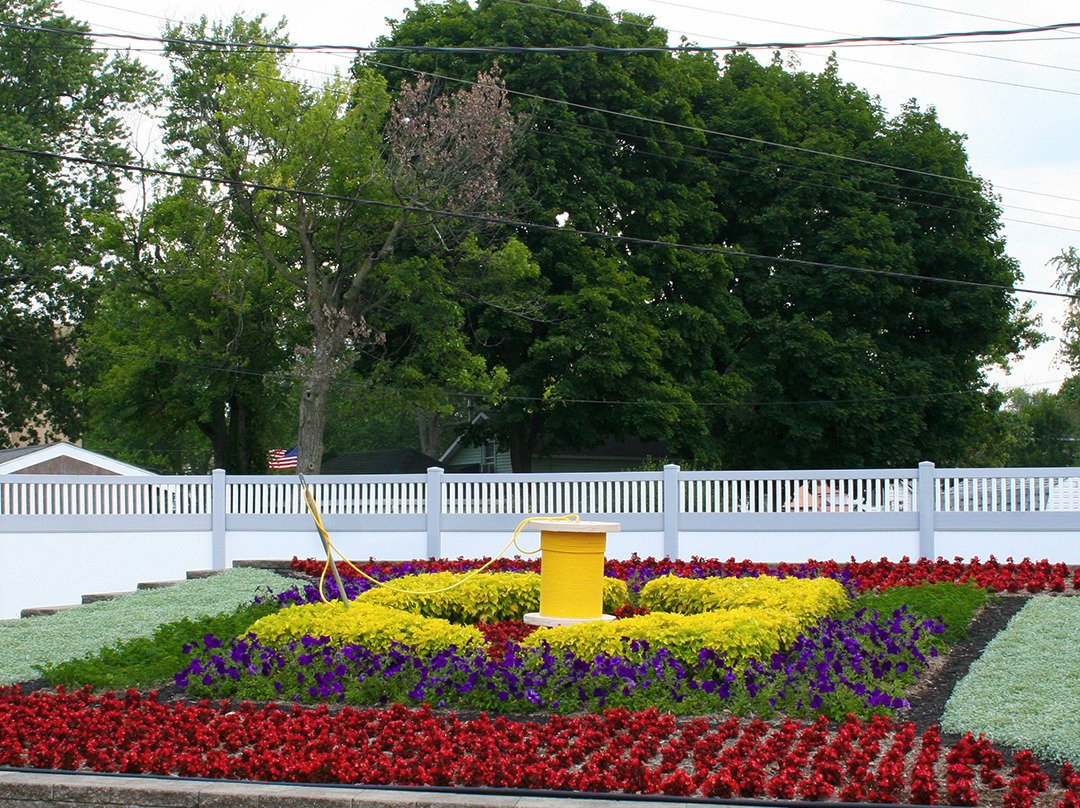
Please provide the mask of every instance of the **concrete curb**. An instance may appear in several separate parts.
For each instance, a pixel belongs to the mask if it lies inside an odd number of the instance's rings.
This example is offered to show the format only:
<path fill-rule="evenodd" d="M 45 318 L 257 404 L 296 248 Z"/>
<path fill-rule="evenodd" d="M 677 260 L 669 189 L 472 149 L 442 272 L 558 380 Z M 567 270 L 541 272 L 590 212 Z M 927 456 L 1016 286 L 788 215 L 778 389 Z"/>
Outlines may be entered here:
<path fill-rule="evenodd" d="M 191 780 L 163 777 L 111 777 L 107 775 L 0 771 L 0 808 L 76 808 L 80 806 L 123 806 L 131 808 L 306 808 L 313 805 L 322 808 L 568 808 L 579 805 L 591 808 L 619 808 L 655 806 L 656 802 L 630 799 L 527 797 L 365 789 L 251 782 Z"/>

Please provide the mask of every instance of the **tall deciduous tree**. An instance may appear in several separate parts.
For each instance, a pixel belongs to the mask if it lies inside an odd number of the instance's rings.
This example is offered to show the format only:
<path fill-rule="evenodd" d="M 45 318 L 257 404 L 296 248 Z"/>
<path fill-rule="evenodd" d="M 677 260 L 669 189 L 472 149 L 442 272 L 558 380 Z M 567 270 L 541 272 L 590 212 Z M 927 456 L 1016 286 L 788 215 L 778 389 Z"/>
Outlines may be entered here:
<path fill-rule="evenodd" d="M 729 370 L 749 382 L 744 406 L 724 413 L 716 422 L 728 464 L 743 467 L 850 467 L 912 464 L 924 459 L 956 464 L 998 405 L 992 394 L 985 393 L 985 369 L 1036 339 L 1028 312 L 1008 291 L 857 273 L 829 267 L 755 262 L 747 264 L 732 289 L 748 311 Z M 791 151 L 748 140 L 724 142 L 723 183 L 715 190 L 731 241 L 753 253 L 1009 287 L 1021 277 L 1016 262 L 1005 254 L 997 205 L 968 164 L 962 136 L 943 127 L 934 112 L 910 103 L 892 118 L 866 92 L 839 79 L 835 62 L 819 75 L 784 68 L 779 62 L 764 66 L 746 53 L 728 58 L 713 101 L 703 113 L 710 128 L 803 149 Z"/>
<path fill-rule="evenodd" d="M 957 461 L 977 439 L 998 401 L 985 392 L 985 369 L 1038 339 L 1028 310 L 1007 290 L 1021 275 L 1003 249 L 998 206 L 968 165 L 962 138 L 913 102 L 891 117 L 864 91 L 839 79 L 835 63 L 819 75 L 737 53 L 720 65 L 703 57 L 588 53 L 501 57 L 509 88 L 581 106 L 520 99 L 532 112 L 533 129 L 522 153 L 522 171 L 538 203 L 533 215 L 546 222 L 568 213 L 568 224 L 586 231 L 735 248 L 753 254 L 1005 286 L 993 289 L 940 284 L 768 260 L 707 258 L 672 249 L 604 245 L 572 235 L 529 234 L 528 241 L 550 288 L 551 324 L 516 323 L 484 312 L 475 333 L 482 341 L 497 332 L 512 391 L 533 402 L 499 408 L 517 470 L 526 470 L 532 450 L 547 440 L 567 447 L 622 434 L 669 439 L 675 457 L 746 467 L 865 466 Z M 394 27 L 388 42 L 406 45 L 645 45 L 666 43 L 666 33 L 633 14 L 612 19 L 600 4 L 563 0 L 537 5 L 454 1 L 419 5 Z M 484 65 L 480 58 L 393 54 L 378 61 L 464 77 Z M 600 108 L 666 121 L 674 126 L 604 113 Z M 733 136 L 686 130 L 687 125 Z"/>
<path fill-rule="evenodd" d="M 316 88 L 287 80 L 282 71 L 284 53 L 271 46 L 284 41 L 279 29 L 265 30 L 261 20 L 236 19 L 227 25 L 191 24 L 170 30 L 173 36 L 268 43 L 267 49 L 207 48 L 176 42 L 167 47 L 174 74 L 166 127 L 170 155 L 177 161 L 239 182 L 227 191 L 231 213 L 275 272 L 296 287 L 312 333 L 299 409 L 298 441 L 301 470 L 315 472 L 321 463 L 328 393 L 336 377 L 357 353 L 384 341 L 387 328 L 395 323 L 394 305 L 418 291 L 402 286 L 402 263 L 393 256 L 406 239 L 439 251 L 455 244 L 468 229 L 459 222 L 425 216 L 421 208 L 476 214 L 490 209 L 499 197 L 502 166 L 508 155 L 514 127 L 501 83 L 495 75 L 483 75 L 472 89 L 438 98 L 424 81 L 402 91 L 392 110 L 383 80 L 372 71 L 361 71 L 351 79 L 335 78 Z M 255 189 L 240 182 L 306 190 L 308 194 Z M 355 198 L 407 207 L 399 208 L 355 202 Z M 420 271 L 418 281 L 424 287 L 429 279 Z M 444 333 L 450 342 L 461 338 Z"/>
<path fill-rule="evenodd" d="M 97 241 L 101 225 L 116 209 L 121 180 L 117 171 L 70 164 L 59 160 L 0 152 L 0 446 L 15 440 L 78 434 L 79 428 L 72 388 L 76 370 L 73 353 L 75 330 L 83 314 L 86 285 L 98 260 Z M 78 154 L 92 159 L 126 160 L 123 112 L 142 102 L 150 87 L 146 70 L 125 57 L 107 58 L 78 36 L 0 28 L 0 144 L 24 149 Z M 13 0 L 0 5 L 0 21 L 14 25 L 86 30 L 86 26 L 65 15 L 52 0 Z"/>
<path fill-rule="evenodd" d="M 568 234 L 528 232 L 522 235 L 541 268 L 546 304 L 538 317 L 523 317 L 488 307 L 470 310 L 469 329 L 481 352 L 510 371 L 509 397 L 498 406 L 490 427 L 510 450 L 514 471 L 529 471 L 533 456 L 547 445 L 578 447 L 597 445 L 610 437 L 666 438 L 687 454 L 701 445 L 708 421 L 697 400 L 731 400 L 731 379 L 716 371 L 730 352 L 731 324 L 739 320 L 738 303 L 728 293 L 732 272 L 723 257 L 687 254 L 662 247 L 628 246 Z M 704 135 L 535 99 L 517 99 L 531 125 L 518 152 L 525 218 L 602 234 L 720 245 L 722 220 L 711 197 L 717 176 L 703 151 Z M 593 107 L 616 109 L 691 126 L 701 124 L 694 111 L 716 80 L 715 64 L 704 56 L 555 54 L 499 55 L 508 86 L 519 91 Z M 553 0 L 545 7 L 481 0 L 473 7 L 463 0 L 419 5 L 394 26 L 388 45 L 551 45 L 649 46 L 666 45 L 666 31 L 650 26 L 649 18 L 626 14 L 616 21 L 596 2 L 586 9 L 575 0 Z M 488 65 L 483 56 L 379 55 L 380 69 L 394 79 L 403 74 L 387 64 L 467 78 Z"/>
<path fill-rule="evenodd" d="M 296 312 L 294 288 L 278 277 L 250 242 L 241 238 L 221 208 L 211 204 L 199 182 L 186 181 L 161 188 L 161 196 L 107 230 L 103 246 L 109 254 L 96 301 L 80 342 L 80 355 L 87 374 L 88 441 L 139 464 L 179 471 L 218 468 L 240 474 L 264 471 L 272 436 L 291 433 L 292 418 L 282 422 L 296 387 L 287 377 L 293 357 L 292 348 L 305 334 Z"/>

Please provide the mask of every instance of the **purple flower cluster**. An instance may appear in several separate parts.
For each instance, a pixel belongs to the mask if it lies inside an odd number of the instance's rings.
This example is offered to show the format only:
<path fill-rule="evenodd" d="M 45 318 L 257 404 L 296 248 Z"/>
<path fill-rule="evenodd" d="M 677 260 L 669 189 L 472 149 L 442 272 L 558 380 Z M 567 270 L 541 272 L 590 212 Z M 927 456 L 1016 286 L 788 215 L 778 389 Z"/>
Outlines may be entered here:
<path fill-rule="evenodd" d="M 907 708 L 908 703 L 896 694 L 937 652 L 929 640 L 944 631 L 941 621 L 919 620 L 904 608 L 887 619 L 860 611 L 846 620 L 823 620 L 785 652 L 738 668 L 708 648 L 691 664 L 678 661 L 666 648 L 653 648 L 645 641 L 628 642 L 625 654 L 579 658 L 571 652 L 555 654 L 549 648 L 525 649 L 510 643 L 501 659 L 491 659 L 483 650 L 463 653 L 451 648 L 423 656 L 402 645 L 382 654 L 356 644 L 332 645 L 329 639 L 308 637 L 279 646 L 265 645 L 252 634 L 224 643 L 208 634 L 187 667 L 176 676 L 176 684 L 197 694 L 305 701 L 333 700 L 359 704 L 383 704 L 393 701 L 426 701 L 438 706 L 519 712 L 540 709 L 559 711 L 623 706 L 633 709 L 652 705 L 682 712 L 704 713 L 718 711 L 802 714 L 823 712 L 835 718 L 851 711 L 866 714 Z"/>

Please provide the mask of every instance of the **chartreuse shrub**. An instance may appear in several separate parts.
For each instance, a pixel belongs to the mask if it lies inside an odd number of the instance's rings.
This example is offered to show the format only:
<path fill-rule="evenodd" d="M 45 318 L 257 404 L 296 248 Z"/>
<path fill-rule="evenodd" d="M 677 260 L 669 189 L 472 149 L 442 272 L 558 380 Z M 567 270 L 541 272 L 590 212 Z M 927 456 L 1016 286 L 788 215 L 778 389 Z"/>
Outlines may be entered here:
<path fill-rule="evenodd" d="M 357 602 L 380 605 L 433 618 L 440 618 L 454 623 L 467 624 L 521 619 L 525 613 L 538 611 L 540 598 L 540 575 L 535 573 L 483 573 L 473 576 L 460 585 L 447 591 L 437 591 L 461 581 L 468 573 L 443 572 L 399 577 L 392 581 L 393 588 L 375 587 L 358 596 Z M 604 577 L 604 610 L 610 612 L 629 602 L 627 584 L 621 580 Z"/>
<path fill-rule="evenodd" d="M 829 578 L 806 579 L 788 578 L 782 579 L 770 576 L 740 578 L 724 577 L 712 577 L 691 579 L 674 576 L 665 576 L 650 581 L 641 589 L 640 604 L 653 611 L 678 613 L 684 615 L 746 607 L 783 612 L 794 616 L 801 624 L 808 625 L 818 618 L 838 614 L 848 606 L 849 601 L 843 586 L 836 580 Z"/>
<path fill-rule="evenodd" d="M 484 639 L 480 631 L 472 626 L 455 625 L 444 619 L 427 617 L 372 603 L 354 601 L 347 605 L 333 601 L 289 607 L 259 619 L 249 626 L 247 632 L 254 634 L 263 642 L 284 642 L 311 637 L 327 637 L 334 643 L 357 643 L 377 652 L 386 652 L 397 642 L 423 653 L 432 653 L 454 646 L 460 649 L 483 647 Z"/>
<path fill-rule="evenodd" d="M 669 576 L 651 581 L 641 590 L 641 604 L 655 610 L 650 614 L 607 623 L 589 622 L 535 632 L 522 643 L 525 647 L 547 646 L 558 651 L 572 651 L 579 657 L 591 658 L 597 654 L 619 655 L 627 652 L 626 641 L 645 640 L 653 647 L 664 647 L 680 660 L 694 661 L 702 649 L 711 649 L 735 666 L 752 659 L 765 659 L 787 647 L 820 618 L 838 614 L 848 607 L 848 598 L 841 584 L 831 579 L 720 578 L 686 579 Z"/>
<path fill-rule="evenodd" d="M 752 607 L 737 607 L 718 611 L 687 615 L 658 612 L 611 622 L 590 622 L 536 631 L 522 642 L 523 647 L 541 647 L 546 643 L 552 650 L 560 652 L 571 651 L 579 657 L 588 659 L 600 654 L 615 656 L 628 653 L 626 641 L 644 640 L 652 647 L 666 648 L 675 658 L 688 663 L 696 660 L 701 649 L 711 649 L 732 664 L 739 664 L 751 659 L 767 659 L 795 640 L 802 631 L 803 624 L 793 616 L 783 612 Z"/>

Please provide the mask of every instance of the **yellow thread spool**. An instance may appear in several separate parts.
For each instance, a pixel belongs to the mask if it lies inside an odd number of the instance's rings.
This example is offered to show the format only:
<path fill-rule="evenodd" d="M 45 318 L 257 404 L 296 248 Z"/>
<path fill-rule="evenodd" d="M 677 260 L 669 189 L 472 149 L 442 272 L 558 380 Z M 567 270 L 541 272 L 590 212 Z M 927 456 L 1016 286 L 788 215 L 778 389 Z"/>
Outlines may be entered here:
<path fill-rule="evenodd" d="M 537 625 L 550 626 L 614 618 L 603 614 L 603 577 L 607 533 L 620 531 L 619 523 L 587 522 L 562 522 L 539 520 L 531 523 L 541 530 L 541 588 L 539 612 L 526 614 L 523 621 Z"/>

